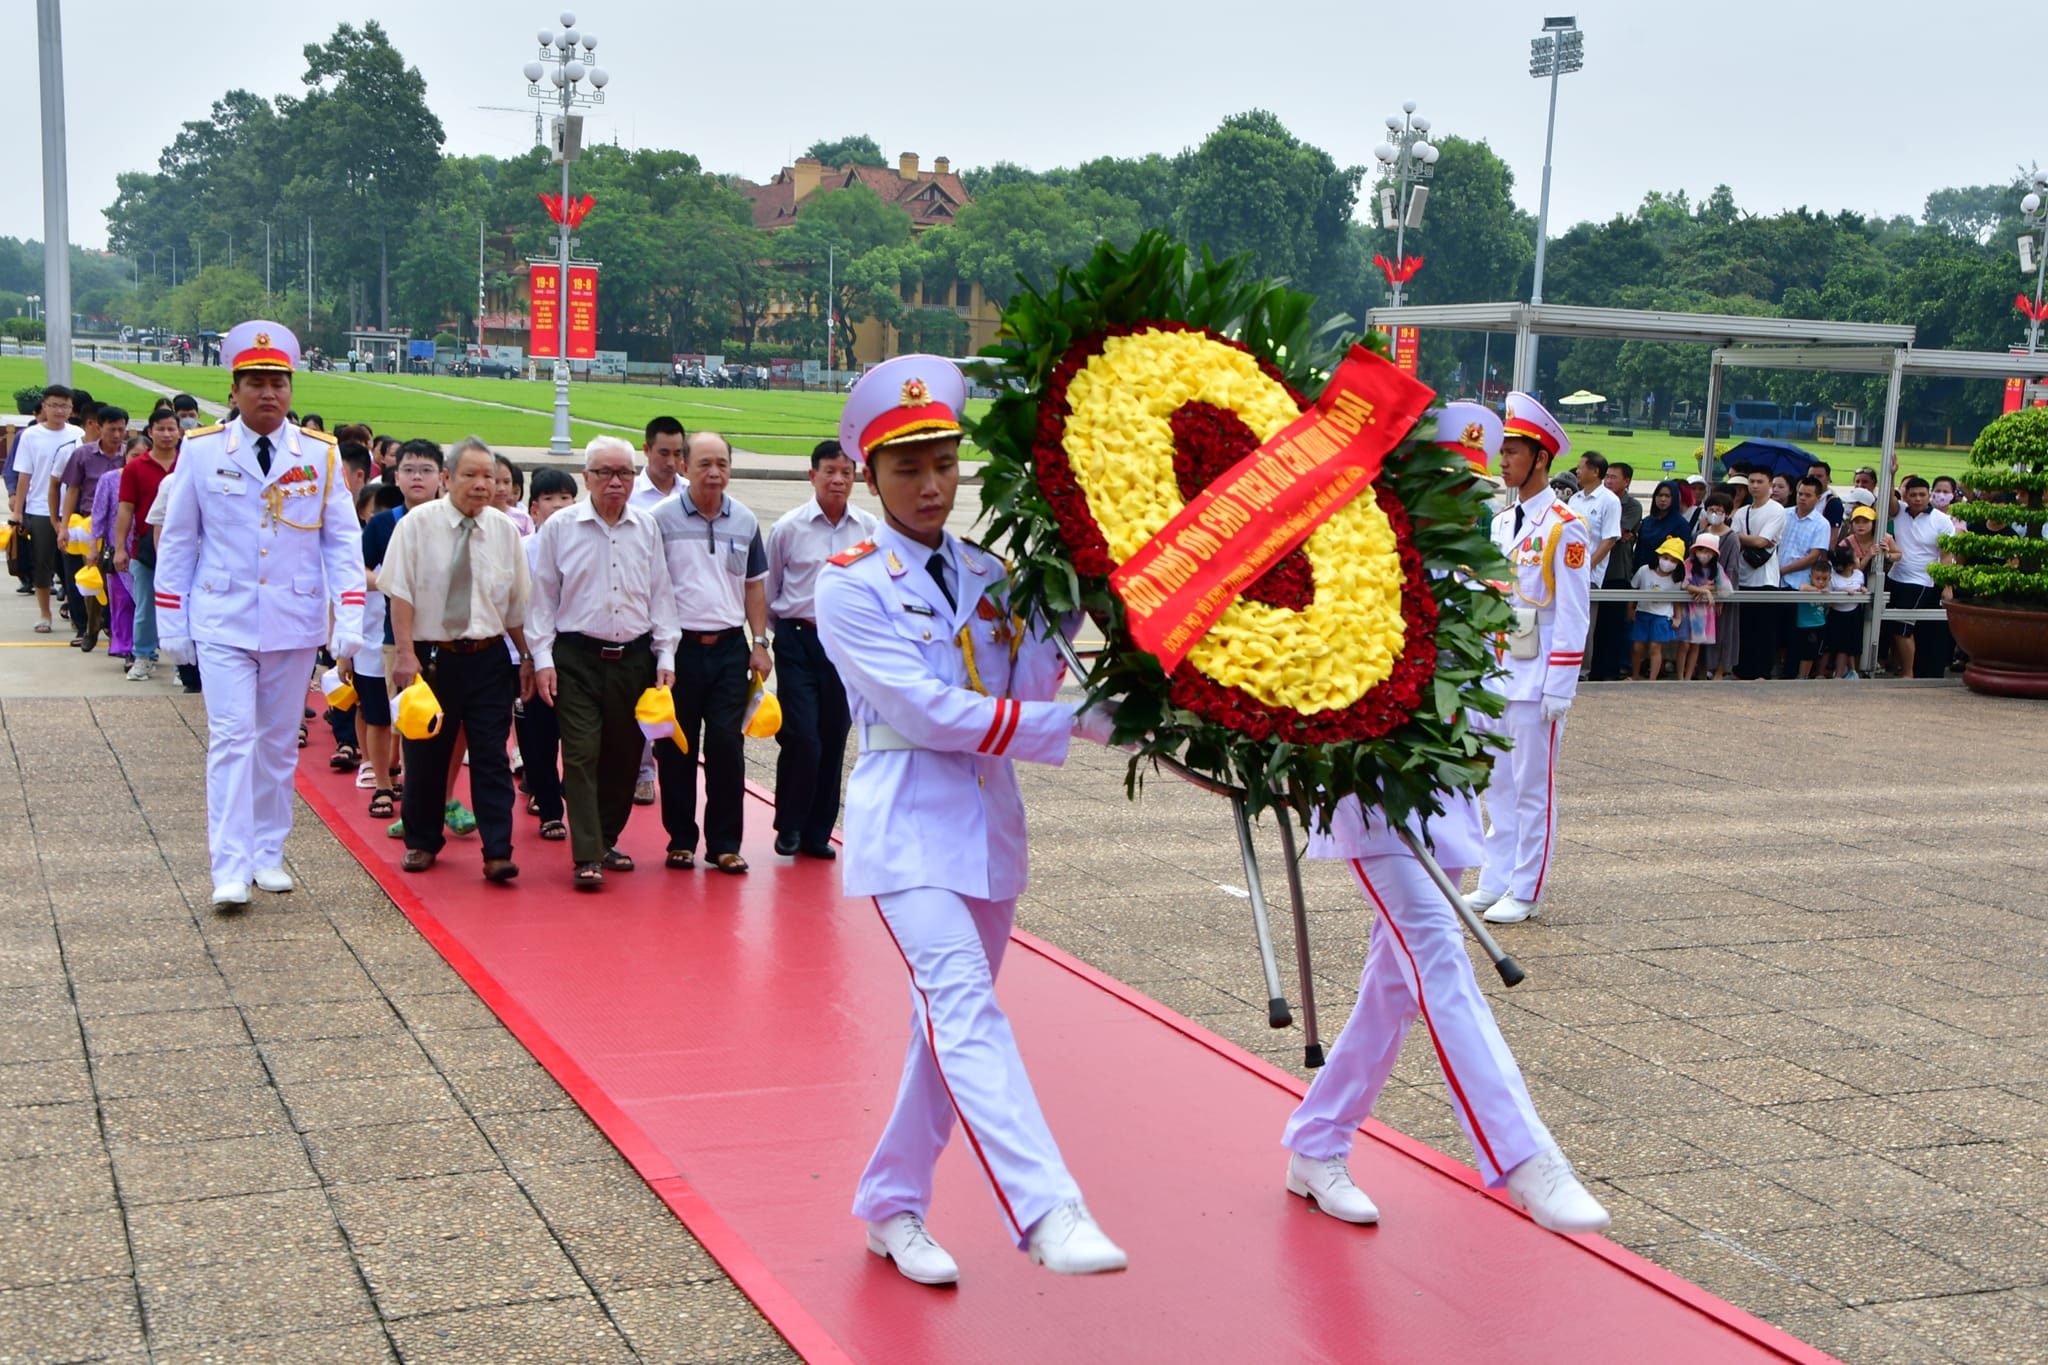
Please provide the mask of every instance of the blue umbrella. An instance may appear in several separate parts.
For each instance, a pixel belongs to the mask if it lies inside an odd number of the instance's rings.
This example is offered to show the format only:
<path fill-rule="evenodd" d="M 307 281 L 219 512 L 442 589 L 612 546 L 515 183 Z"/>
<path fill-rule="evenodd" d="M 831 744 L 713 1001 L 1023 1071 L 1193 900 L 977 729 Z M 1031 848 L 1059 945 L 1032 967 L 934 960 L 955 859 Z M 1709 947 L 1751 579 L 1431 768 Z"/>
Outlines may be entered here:
<path fill-rule="evenodd" d="M 1759 470 L 1771 475 L 1783 474 L 1795 480 L 1806 474 L 1818 459 L 1792 443 L 1773 439 L 1753 438 L 1742 441 L 1722 454 L 1721 459 L 1727 469 L 1744 473 Z"/>

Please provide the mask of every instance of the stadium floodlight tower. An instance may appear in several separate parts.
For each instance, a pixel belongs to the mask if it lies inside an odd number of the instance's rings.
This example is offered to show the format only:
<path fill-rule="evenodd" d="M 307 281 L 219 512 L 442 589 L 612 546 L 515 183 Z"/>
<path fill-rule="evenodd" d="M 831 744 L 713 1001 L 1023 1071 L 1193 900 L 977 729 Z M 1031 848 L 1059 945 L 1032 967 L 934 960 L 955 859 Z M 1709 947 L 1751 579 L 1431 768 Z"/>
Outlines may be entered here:
<path fill-rule="evenodd" d="M 610 73 L 593 64 L 597 37 L 577 30 L 574 13 L 560 13 L 561 31 L 539 30 L 539 59 L 524 64 L 531 98 L 560 105 L 554 124 L 554 156 L 561 166 L 561 197 L 566 206 L 569 196 L 569 165 L 580 157 L 582 117 L 573 112 L 577 107 L 603 104 Z M 568 338 L 569 309 L 567 296 L 573 239 L 567 218 L 557 224 L 558 252 L 557 303 L 558 345 L 554 364 L 555 402 L 550 454 L 571 455 Z"/>
<path fill-rule="evenodd" d="M 1425 138 L 1431 126 L 1428 119 L 1416 114 L 1416 101 L 1406 101 L 1399 116 L 1387 116 L 1388 140 L 1377 145 L 1373 151 L 1384 173 L 1394 180 L 1393 186 L 1380 189 L 1381 226 L 1397 230 L 1394 264 L 1401 267 L 1407 227 L 1420 229 L 1429 191 L 1421 182 L 1432 178 L 1440 150 Z M 1399 306 L 1402 301 L 1401 276 L 1390 272 L 1390 306 Z"/>
<path fill-rule="evenodd" d="M 1531 304 L 1541 304 L 1547 242 L 1547 226 L 1559 82 L 1562 75 L 1583 69 L 1583 36 L 1574 16 L 1551 16 L 1544 20 L 1544 33 L 1531 41 L 1530 76 L 1550 81 L 1549 108 L 1539 207 Z M 1532 334 L 1522 358 L 1516 386 L 1527 393 L 1534 391 L 1537 350 L 1537 340 Z"/>

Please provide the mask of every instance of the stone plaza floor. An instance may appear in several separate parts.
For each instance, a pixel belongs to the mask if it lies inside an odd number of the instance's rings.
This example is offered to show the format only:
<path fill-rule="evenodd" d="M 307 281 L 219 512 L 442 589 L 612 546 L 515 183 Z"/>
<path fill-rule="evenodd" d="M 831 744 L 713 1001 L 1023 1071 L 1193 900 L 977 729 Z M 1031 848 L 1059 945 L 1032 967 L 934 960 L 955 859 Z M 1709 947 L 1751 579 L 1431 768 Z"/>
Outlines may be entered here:
<path fill-rule="evenodd" d="M 302 889 L 222 920 L 206 904 L 202 700 L 91 668 L 93 696 L 23 696 L 5 684 L 16 650 L 1 649 L 0 802 L 0 1362 L 767 1361 L 794 1357 L 622 1159 L 302 804 L 288 855 Z M 1850 1362 L 2048 1361 L 2048 826 L 2034 709 L 1938 684 L 1724 684 L 1589 687 L 1572 713 L 1559 779 L 1564 824 L 1545 915 L 1500 935 L 1530 974 L 1512 993 L 1480 974 L 1542 1114 L 1616 1220 L 1612 1236 L 1655 1262 Z M 1026 769 L 1036 868 L 1020 924 L 1258 1054 L 1299 1072 L 1301 1032 L 1269 1032 L 1237 854 L 1223 803 L 1164 776 L 1127 802 L 1120 757 L 1089 749 L 1060 770 Z M 1347 1012 L 1372 919 L 1340 867 L 1310 863 L 1307 880 L 1323 1034 L 1333 1039 Z M 1468 1162 L 1425 1032 L 1416 1029 L 1378 1116 Z M 1262 832 L 1269 893 L 1280 898 L 1278 844 Z M 1275 931 L 1292 999 L 1292 938 L 1277 906 Z M 750 743 L 752 776 L 772 777 L 773 744 Z M 6 610 L 0 641 L 26 638 L 27 611 Z M 865 1255 L 850 1218 L 843 1255 Z"/>

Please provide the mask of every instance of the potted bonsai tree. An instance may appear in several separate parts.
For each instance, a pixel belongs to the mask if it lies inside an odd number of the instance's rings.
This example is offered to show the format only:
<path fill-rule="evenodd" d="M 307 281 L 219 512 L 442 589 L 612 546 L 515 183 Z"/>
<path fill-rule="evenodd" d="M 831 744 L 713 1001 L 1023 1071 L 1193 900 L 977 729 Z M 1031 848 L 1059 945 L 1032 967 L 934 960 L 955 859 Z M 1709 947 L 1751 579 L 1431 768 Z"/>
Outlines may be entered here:
<path fill-rule="evenodd" d="M 1974 443 L 1961 483 L 1977 498 L 1994 497 L 2000 501 L 1972 502 L 1966 516 L 1972 530 L 1941 538 L 1941 547 L 1956 561 L 1929 566 L 1935 583 L 1954 590 L 1946 611 L 1955 641 L 1970 656 L 1963 681 L 1975 691 L 2000 695 L 2048 699 L 2048 539 L 2042 539 L 2048 513 L 2043 493 L 2048 490 L 2048 408 L 2032 407 L 2005 414 L 1988 425 Z"/>

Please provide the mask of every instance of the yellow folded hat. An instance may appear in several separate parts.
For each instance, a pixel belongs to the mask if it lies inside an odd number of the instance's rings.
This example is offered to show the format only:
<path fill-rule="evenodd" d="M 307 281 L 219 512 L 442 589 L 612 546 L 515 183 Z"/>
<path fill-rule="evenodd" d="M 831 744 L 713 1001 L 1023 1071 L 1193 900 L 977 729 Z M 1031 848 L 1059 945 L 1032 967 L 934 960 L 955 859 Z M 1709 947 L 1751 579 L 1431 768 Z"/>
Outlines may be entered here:
<path fill-rule="evenodd" d="M 86 515 L 74 513 L 67 522 L 66 531 L 65 553 L 81 557 L 86 555 L 90 540 L 90 520 Z"/>
<path fill-rule="evenodd" d="M 672 695 L 668 688 L 651 687 L 643 691 L 636 703 L 635 716 L 644 736 L 650 741 L 666 738 L 671 739 L 681 751 L 688 753 L 687 739 L 678 732 Z"/>
<path fill-rule="evenodd" d="M 444 718 L 437 698 L 423 678 L 399 692 L 394 726 L 402 737 L 417 741 L 427 740 L 438 734 Z"/>
<path fill-rule="evenodd" d="M 0 522 L 0 551 L 6 550 L 11 544 L 14 533 L 11 523 Z"/>
<path fill-rule="evenodd" d="M 94 594 L 103 605 L 108 599 L 103 575 L 96 564 L 88 563 L 75 571 L 74 582 L 81 591 Z"/>
<path fill-rule="evenodd" d="M 351 684 L 343 679 L 338 668 L 330 668 L 321 675 L 320 685 L 328 704 L 335 710 L 345 712 L 354 708 L 358 700 L 357 691 Z"/>
<path fill-rule="evenodd" d="M 770 738 L 778 733 L 782 723 L 782 714 L 779 702 L 762 680 L 756 678 L 752 684 L 742 732 L 752 738 Z"/>

